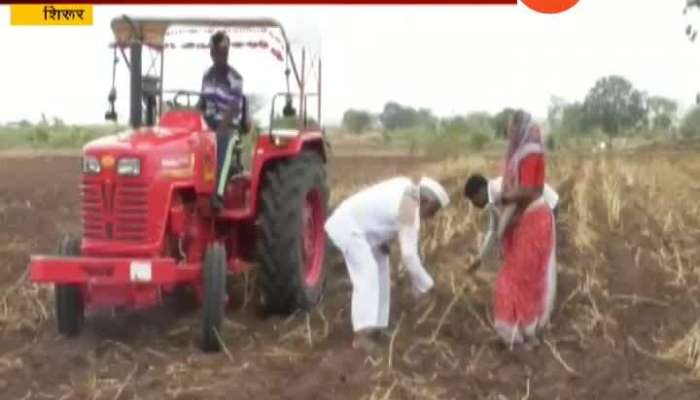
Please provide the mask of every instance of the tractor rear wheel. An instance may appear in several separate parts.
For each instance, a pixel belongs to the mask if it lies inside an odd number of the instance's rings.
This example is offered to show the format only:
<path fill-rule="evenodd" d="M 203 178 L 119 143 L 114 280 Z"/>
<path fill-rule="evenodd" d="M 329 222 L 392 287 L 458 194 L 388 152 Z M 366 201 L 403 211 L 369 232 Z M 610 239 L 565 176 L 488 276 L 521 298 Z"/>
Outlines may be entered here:
<path fill-rule="evenodd" d="M 54 292 L 55 296 L 55 308 L 58 330 L 61 335 L 68 337 L 72 337 L 79 334 L 83 324 L 84 316 L 84 300 L 80 285 L 72 284 L 56 284 Z M 76 236 L 66 235 L 59 244 L 58 249 L 59 256 L 79 256 L 81 252 L 81 238 Z"/>
<path fill-rule="evenodd" d="M 298 157 L 278 162 L 266 170 L 261 190 L 259 224 L 261 234 L 256 244 L 258 267 L 256 274 L 260 302 L 264 312 L 272 314 L 288 314 L 299 309 L 307 311 L 314 307 L 320 300 L 325 282 L 325 261 L 326 239 L 324 227 L 327 212 L 328 192 L 324 162 L 318 153 L 311 151 L 304 151 Z"/>
<path fill-rule="evenodd" d="M 221 332 L 221 327 L 224 314 L 226 295 L 226 275 L 227 271 L 226 252 L 224 246 L 218 243 L 210 244 L 207 249 L 203 266 L 203 283 L 202 326 L 202 350 L 209 352 L 215 352 L 220 350 L 222 337 Z"/>

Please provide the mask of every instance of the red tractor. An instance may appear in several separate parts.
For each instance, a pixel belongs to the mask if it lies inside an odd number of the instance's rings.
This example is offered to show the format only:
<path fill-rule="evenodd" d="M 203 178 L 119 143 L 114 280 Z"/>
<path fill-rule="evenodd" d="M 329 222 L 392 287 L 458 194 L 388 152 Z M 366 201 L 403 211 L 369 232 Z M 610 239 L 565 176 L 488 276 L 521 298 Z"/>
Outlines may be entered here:
<path fill-rule="evenodd" d="M 278 22 L 268 19 L 227 19 L 223 20 L 127 18 L 113 19 L 115 70 L 119 51 L 130 71 L 130 131 L 89 142 L 83 149 L 80 183 L 82 235 L 63 238 L 56 256 L 32 256 L 29 268 L 32 282 L 54 284 L 56 317 L 59 332 L 66 337 L 79 334 L 87 310 L 103 307 L 143 308 L 161 304 L 167 296 L 193 292 L 201 305 L 202 349 L 217 352 L 221 344 L 221 326 L 227 299 L 227 279 L 255 263 L 260 306 L 269 313 L 284 313 L 310 309 L 319 302 L 324 283 L 326 242 L 323 226 L 327 212 L 328 191 L 325 170 L 326 160 L 324 135 L 320 125 L 320 59 L 312 59 L 306 72 L 306 48 L 302 49 L 301 67 L 298 71 L 286 33 Z M 250 169 L 231 168 L 223 209 L 213 213 L 209 200 L 215 189 L 216 161 L 215 136 L 189 98 L 197 92 L 177 91 L 167 111 L 163 107 L 163 50 L 176 46 L 167 40 L 178 32 L 200 31 L 207 34 L 217 30 L 230 31 L 231 47 L 256 47 L 286 64 L 287 91 L 272 96 L 269 129 L 261 133 L 253 145 Z M 294 129 L 276 129 L 275 99 L 285 99 L 284 115 L 293 121 Z M 160 60 L 160 73 L 143 73 L 142 53 L 145 47 Z M 315 64 L 318 90 L 307 93 L 306 79 Z M 241 42 L 235 39 L 240 32 L 259 33 L 261 40 Z M 317 115 L 308 118 L 307 101 L 311 97 L 318 99 Z M 116 91 L 110 92 L 111 109 L 105 117 L 116 120 L 114 105 Z M 299 93 L 289 92 L 290 69 L 295 79 Z M 184 48 L 208 48 L 208 43 L 183 43 Z M 171 35 L 173 26 L 185 27 Z M 240 144 L 234 150 L 240 156 Z"/>

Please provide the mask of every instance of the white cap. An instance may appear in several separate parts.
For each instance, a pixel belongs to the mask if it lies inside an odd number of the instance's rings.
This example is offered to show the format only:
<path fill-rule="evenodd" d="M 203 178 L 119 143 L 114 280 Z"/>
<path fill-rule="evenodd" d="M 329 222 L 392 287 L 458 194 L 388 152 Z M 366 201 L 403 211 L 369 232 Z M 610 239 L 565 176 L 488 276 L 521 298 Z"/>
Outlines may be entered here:
<path fill-rule="evenodd" d="M 427 189 L 432 192 L 440 204 L 442 208 L 446 207 L 450 202 L 449 195 L 441 184 L 435 180 L 431 178 L 427 177 L 422 177 L 419 183 L 419 187 Z"/>

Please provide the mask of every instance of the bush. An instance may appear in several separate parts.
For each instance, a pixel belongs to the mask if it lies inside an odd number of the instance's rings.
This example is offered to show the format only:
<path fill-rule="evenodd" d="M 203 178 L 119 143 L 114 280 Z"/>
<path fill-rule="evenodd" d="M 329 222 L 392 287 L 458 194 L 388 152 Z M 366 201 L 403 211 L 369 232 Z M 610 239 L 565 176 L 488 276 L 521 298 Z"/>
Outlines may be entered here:
<path fill-rule="evenodd" d="M 385 130 L 384 129 L 381 133 L 383 141 L 386 144 L 390 143 L 392 140 L 392 138 L 390 134 Z"/>
<path fill-rule="evenodd" d="M 475 151 L 482 151 L 492 138 L 487 134 L 482 132 L 477 132 L 470 135 L 469 141 L 471 149 Z"/>
<path fill-rule="evenodd" d="M 49 136 L 48 129 L 43 126 L 39 126 L 35 128 L 34 128 L 31 135 L 30 141 L 37 144 L 44 144 L 48 142 L 49 140 Z"/>
<path fill-rule="evenodd" d="M 414 135 L 410 137 L 409 142 L 409 155 L 414 156 L 416 156 L 418 152 L 418 138 Z"/>
<path fill-rule="evenodd" d="M 557 141 L 554 135 L 555 134 L 549 133 L 546 138 L 545 143 L 547 150 L 552 151 L 556 150 Z"/>
<path fill-rule="evenodd" d="M 423 141 L 423 147 L 427 155 L 438 158 L 449 158 L 462 156 L 471 152 L 477 152 L 482 151 L 491 140 L 491 135 L 481 132 L 476 132 L 469 134 L 453 134 L 425 135 Z"/>
<path fill-rule="evenodd" d="M 462 139 L 465 136 L 454 134 L 443 134 L 439 135 L 432 135 L 424 139 L 423 147 L 427 156 L 438 158 L 446 158 L 455 157 L 463 154 L 467 151 L 467 147 Z"/>
<path fill-rule="evenodd" d="M 680 133 L 686 138 L 700 138 L 700 107 L 695 107 L 686 114 L 682 121 L 680 129 Z"/>
<path fill-rule="evenodd" d="M 362 133 L 370 129 L 374 121 L 373 115 L 367 111 L 350 109 L 345 112 L 343 116 L 342 122 L 342 126 L 350 132 L 358 134 Z"/>
<path fill-rule="evenodd" d="M 80 148 L 85 144 L 90 141 L 103 136 L 116 133 L 124 127 L 110 125 L 100 126 L 80 126 L 82 127 L 64 125 L 60 128 L 53 128 L 46 124 L 42 123 L 35 125 L 22 123 L 9 126 L 0 126 L 0 149 L 6 149 L 29 148 Z"/>

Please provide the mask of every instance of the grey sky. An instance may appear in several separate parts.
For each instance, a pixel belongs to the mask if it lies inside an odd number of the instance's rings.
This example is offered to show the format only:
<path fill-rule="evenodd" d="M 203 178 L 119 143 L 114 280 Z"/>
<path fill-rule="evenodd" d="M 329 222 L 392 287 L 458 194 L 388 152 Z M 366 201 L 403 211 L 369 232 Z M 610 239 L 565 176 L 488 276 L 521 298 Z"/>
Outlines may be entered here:
<path fill-rule="evenodd" d="M 431 108 L 438 115 L 463 114 L 470 111 L 496 112 L 506 106 L 522 107 L 544 117 L 552 94 L 571 100 L 582 99 L 598 77 L 609 74 L 623 74 L 640 89 L 674 98 L 689 107 L 699 89 L 700 48 L 690 43 L 683 34 L 688 17 L 681 15 L 685 0 L 581 0 L 580 4 L 566 13 L 554 16 L 538 14 L 524 7 L 484 6 L 400 6 L 390 7 L 332 6 L 286 6 L 167 6 L 96 6 L 93 27 L 9 27 L 9 6 L 0 6 L 0 48 L 3 54 L 0 78 L 3 100 L 0 109 L 0 121 L 37 120 L 42 112 L 75 123 L 101 122 L 107 105 L 106 100 L 111 78 L 111 52 L 106 48 L 111 39 L 109 20 L 120 13 L 154 16 L 268 16 L 277 18 L 286 24 L 293 37 L 301 31 L 322 39 L 325 123 L 338 122 L 346 108 L 362 108 L 379 112 L 387 100 Z M 209 63 L 207 51 L 182 51 L 175 57 L 188 61 L 166 64 L 166 83 L 197 89 L 203 70 Z M 119 95 L 119 113 L 122 121 L 126 118 L 128 90 L 124 66 L 120 66 Z M 270 84 L 261 76 L 246 79 L 246 90 L 256 92 Z M 240 55 L 232 54 L 232 62 L 246 64 Z"/>

